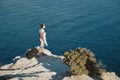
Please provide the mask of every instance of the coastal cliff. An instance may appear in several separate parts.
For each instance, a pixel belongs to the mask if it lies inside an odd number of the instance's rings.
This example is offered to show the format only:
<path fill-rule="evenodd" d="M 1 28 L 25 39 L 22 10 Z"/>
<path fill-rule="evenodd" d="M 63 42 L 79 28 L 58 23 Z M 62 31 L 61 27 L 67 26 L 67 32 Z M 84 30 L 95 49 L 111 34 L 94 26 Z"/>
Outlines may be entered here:
<path fill-rule="evenodd" d="M 29 60 L 25 57 L 22 57 L 18 56 L 12 61 L 14 62 L 0 67 L 0 80 L 100 80 L 98 79 L 97 79 L 86 74 L 79 75 L 75 76 L 77 75 L 72 75 L 68 72 L 70 72 L 70 67 L 67 65 L 63 63 L 64 56 L 60 56 L 52 54 L 49 50 L 45 49 L 45 54 L 46 52 L 47 56 L 44 56 L 40 55 L 40 58 L 36 59 L 37 58 L 31 58 L 33 59 Z M 120 80 L 120 78 L 113 72 L 106 72 L 106 71 L 102 73 L 100 77 L 102 78 L 100 79 L 107 80 Z"/>

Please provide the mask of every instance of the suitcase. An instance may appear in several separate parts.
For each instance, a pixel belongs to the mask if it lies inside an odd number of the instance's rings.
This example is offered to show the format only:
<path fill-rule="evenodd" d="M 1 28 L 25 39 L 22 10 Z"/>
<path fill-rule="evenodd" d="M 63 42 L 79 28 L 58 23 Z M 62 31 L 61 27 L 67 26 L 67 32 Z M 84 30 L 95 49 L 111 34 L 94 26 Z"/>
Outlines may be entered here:
<path fill-rule="evenodd" d="M 32 50 L 27 51 L 25 55 L 27 59 L 33 59 L 31 58 L 36 57 L 39 52 L 39 50 L 35 48 L 30 49 Z"/>

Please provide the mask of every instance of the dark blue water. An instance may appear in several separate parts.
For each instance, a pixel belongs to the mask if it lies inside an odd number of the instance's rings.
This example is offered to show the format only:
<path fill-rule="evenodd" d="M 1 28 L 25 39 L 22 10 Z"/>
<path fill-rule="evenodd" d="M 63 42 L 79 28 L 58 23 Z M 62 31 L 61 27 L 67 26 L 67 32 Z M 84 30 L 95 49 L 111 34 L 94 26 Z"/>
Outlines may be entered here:
<path fill-rule="evenodd" d="M 106 65 L 106 69 L 110 71 L 115 71 L 119 76 L 120 74 L 120 22 L 120 1 L 118 0 L 65 0 L 15 0 L 1 0 L 0 3 L 0 63 L 1 65 L 6 64 L 11 62 L 14 57 L 19 55 L 23 55 L 26 50 L 35 46 L 39 45 L 39 42 L 37 41 L 39 25 L 40 23 L 44 22 L 46 25 L 47 38 L 49 46 L 45 48 L 50 50 L 54 53 L 59 55 L 63 55 L 64 52 L 71 49 L 75 49 L 77 47 L 85 47 L 92 50 L 95 54 L 98 60 L 100 60 Z"/>

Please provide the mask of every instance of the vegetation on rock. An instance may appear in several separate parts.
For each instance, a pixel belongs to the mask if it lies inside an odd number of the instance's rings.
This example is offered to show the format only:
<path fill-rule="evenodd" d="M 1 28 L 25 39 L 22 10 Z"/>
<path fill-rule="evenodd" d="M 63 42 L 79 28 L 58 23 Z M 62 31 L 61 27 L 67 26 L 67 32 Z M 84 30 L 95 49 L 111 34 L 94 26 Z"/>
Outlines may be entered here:
<path fill-rule="evenodd" d="M 79 75 L 86 74 L 92 76 L 100 76 L 104 70 L 105 69 L 102 69 L 98 62 L 97 62 L 95 57 L 92 51 L 88 50 L 90 49 L 82 48 L 79 47 L 74 50 L 71 50 L 67 52 L 64 53 L 64 60 L 63 58 L 64 63 L 68 65 L 69 66 L 71 70 L 70 70 L 73 75 Z"/>

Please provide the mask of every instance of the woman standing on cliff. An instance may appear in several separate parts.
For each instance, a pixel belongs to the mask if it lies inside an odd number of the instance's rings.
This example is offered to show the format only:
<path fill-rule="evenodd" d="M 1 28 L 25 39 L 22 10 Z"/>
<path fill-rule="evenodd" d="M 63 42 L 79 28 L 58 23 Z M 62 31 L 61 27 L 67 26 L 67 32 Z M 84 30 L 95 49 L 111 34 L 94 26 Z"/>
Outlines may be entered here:
<path fill-rule="evenodd" d="M 44 52 L 44 47 L 47 46 L 48 46 L 46 38 L 46 33 L 44 29 L 45 29 L 45 24 L 43 22 L 41 25 L 40 23 L 39 35 L 40 45 L 39 52 L 40 50 L 42 54 L 45 55 Z"/>

